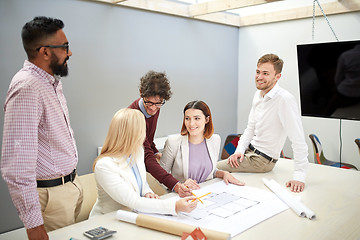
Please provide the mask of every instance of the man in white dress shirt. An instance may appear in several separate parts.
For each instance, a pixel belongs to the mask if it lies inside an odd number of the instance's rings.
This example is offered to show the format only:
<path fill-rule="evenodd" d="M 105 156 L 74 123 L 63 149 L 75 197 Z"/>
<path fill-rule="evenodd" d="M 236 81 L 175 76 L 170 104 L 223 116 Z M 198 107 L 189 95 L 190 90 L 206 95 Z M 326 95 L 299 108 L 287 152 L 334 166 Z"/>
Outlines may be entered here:
<path fill-rule="evenodd" d="M 293 95 L 279 86 L 278 81 L 280 78 L 283 65 L 283 61 L 276 54 L 266 54 L 258 60 L 255 78 L 257 90 L 254 96 L 247 126 L 238 143 L 235 153 L 231 155 L 228 159 L 218 162 L 217 167 L 220 169 L 231 172 L 267 172 L 273 169 L 288 136 L 292 143 L 292 147 L 294 155 L 294 162 L 295 166 L 293 179 L 287 182 L 285 186 L 289 187 L 294 192 L 303 192 L 305 185 L 305 180 L 308 163 L 308 148 L 305 139 L 298 106 Z"/>

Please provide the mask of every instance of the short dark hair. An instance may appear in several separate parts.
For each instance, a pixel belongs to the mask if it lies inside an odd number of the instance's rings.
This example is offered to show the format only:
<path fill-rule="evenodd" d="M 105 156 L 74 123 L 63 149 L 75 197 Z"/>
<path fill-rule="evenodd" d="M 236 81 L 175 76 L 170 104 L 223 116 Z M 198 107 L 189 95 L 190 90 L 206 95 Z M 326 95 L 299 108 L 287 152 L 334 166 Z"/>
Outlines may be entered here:
<path fill-rule="evenodd" d="M 33 59 L 36 55 L 36 49 L 45 43 L 44 41 L 49 37 L 55 34 L 58 30 L 63 29 L 64 23 L 60 20 L 42 16 L 37 16 L 32 20 L 28 22 L 23 26 L 21 35 L 24 48 L 27 55 L 29 59 Z"/>
<path fill-rule="evenodd" d="M 143 98 L 157 96 L 166 101 L 170 99 L 172 94 L 169 81 L 165 73 L 161 72 L 150 71 L 140 79 L 140 84 L 139 88 L 140 92 L 140 96 Z"/>
<path fill-rule="evenodd" d="M 213 135 L 214 131 L 214 127 L 213 125 L 211 112 L 209 107 L 205 102 L 201 101 L 191 101 L 193 102 L 189 102 L 184 108 L 184 112 L 183 110 L 184 116 L 181 132 L 181 135 L 186 135 L 189 133 L 188 132 L 185 125 L 185 114 L 186 110 L 191 109 L 197 109 L 202 111 L 205 116 L 206 117 L 204 118 L 209 117 L 209 119 L 208 123 L 205 124 L 204 133 L 204 137 L 208 139 Z"/>
<path fill-rule="evenodd" d="M 277 55 L 273 54 L 267 54 L 263 56 L 258 60 L 258 61 L 257 65 L 269 62 L 270 63 L 272 64 L 276 73 L 277 74 L 282 72 L 283 64 L 283 60 L 278 57 Z"/>

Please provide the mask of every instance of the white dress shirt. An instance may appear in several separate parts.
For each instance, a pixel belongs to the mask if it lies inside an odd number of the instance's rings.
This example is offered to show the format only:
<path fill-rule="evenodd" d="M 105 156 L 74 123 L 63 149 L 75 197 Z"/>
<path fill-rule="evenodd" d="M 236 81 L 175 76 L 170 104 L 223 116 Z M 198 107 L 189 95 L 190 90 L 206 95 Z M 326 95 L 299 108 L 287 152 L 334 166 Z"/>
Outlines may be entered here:
<path fill-rule="evenodd" d="M 277 83 L 263 98 L 259 89 L 254 96 L 251 110 L 249 116 L 247 128 L 245 130 L 238 143 L 238 146 L 236 152 L 244 153 L 250 143 L 257 149 L 271 157 L 276 159 L 280 157 L 280 153 L 285 143 L 287 136 L 291 142 L 293 151 L 295 167 L 294 172 L 294 180 L 305 182 L 306 172 L 308 164 L 308 148 L 305 139 L 299 111 L 295 98 L 289 92 L 282 88 Z"/>

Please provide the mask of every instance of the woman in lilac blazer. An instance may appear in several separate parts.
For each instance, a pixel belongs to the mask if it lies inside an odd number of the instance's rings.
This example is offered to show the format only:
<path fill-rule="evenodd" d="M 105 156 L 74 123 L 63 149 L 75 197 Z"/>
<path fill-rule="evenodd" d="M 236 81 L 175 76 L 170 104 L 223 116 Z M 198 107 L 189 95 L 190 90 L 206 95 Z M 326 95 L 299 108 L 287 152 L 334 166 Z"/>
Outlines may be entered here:
<path fill-rule="evenodd" d="M 231 183 L 239 185 L 245 185 L 229 173 L 229 172 L 216 169 L 216 164 L 218 160 L 221 142 L 220 136 L 216 134 L 213 134 L 214 130 L 210 109 L 207 104 L 202 101 L 192 101 L 185 106 L 184 111 L 184 116 L 181 134 L 169 136 L 167 140 L 160 160 L 160 164 L 166 171 L 170 173 L 178 180 L 186 185 L 190 181 L 195 181 L 197 184 L 216 177 L 224 179 L 227 184 Z"/>

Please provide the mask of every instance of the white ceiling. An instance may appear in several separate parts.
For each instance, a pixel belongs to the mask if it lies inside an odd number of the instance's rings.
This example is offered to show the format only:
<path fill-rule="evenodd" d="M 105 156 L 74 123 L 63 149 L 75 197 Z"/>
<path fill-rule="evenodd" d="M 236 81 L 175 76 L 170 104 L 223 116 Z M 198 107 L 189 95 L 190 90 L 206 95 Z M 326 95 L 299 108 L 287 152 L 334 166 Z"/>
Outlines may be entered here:
<path fill-rule="evenodd" d="M 339 14 L 349 12 L 360 11 L 360 0 L 87 0 L 94 1 L 115 5 L 121 7 L 127 7 L 166 14 L 206 21 L 238 27 L 282 21 L 312 17 L 315 3 L 315 16 L 323 16 L 319 6 L 320 5 L 326 15 Z"/>

